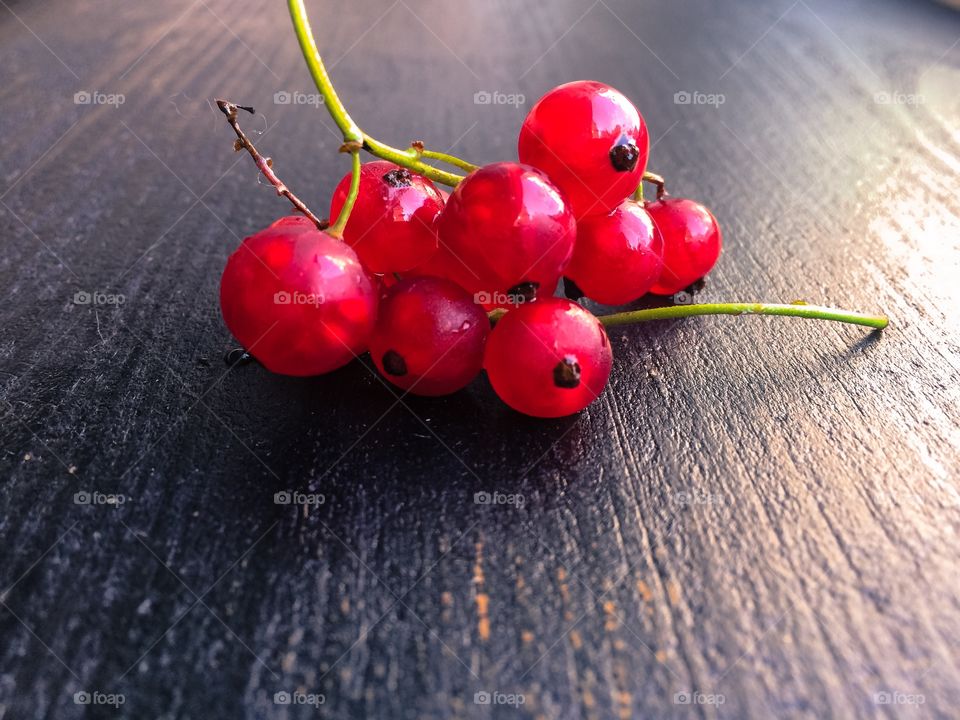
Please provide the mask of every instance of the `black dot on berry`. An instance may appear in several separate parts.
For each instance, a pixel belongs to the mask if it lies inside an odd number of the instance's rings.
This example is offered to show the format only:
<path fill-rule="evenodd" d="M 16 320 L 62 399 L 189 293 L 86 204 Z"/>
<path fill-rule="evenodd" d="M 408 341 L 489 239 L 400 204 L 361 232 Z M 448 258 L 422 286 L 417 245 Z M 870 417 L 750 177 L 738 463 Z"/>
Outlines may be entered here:
<path fill-rule="evenodd" d="M 619 172 L 630 172 L 636 167 L 640 154 L 638 147 L 628 136 L 622 135 L 611 149 L 609 154 L 612 165 Z"/>
<path fill-rule="evenodd" d="M 400 377 L 406 375 L 408 371 L 405 360 L 400 354 L 393 350 L 387 350 L 382 357 L 382 364 L 386 373 L 393 376 Z"/>
<path fill-rule="evenodd" d="M 560 388 L 571 389 L 579 386 L 581 378 L 581 368 L 575 357 L 567 355 L 555 366 L 553 373 L 555 385 Z"/>
<path fill-rule="evenodd" d="M 412 185 L 412 177 L 409 171 L 402 168 L 398 168 L 388 172 L 383 175 L 383 180 L 392 187 L 406 187 Z"/>
<path fill-rule="evenodd" d="M 536 298 L 539 287 L 539 283 L 530 281 L 525 281 L 514 286 L 507 291 L 508 296 L 517 298 L 517 303 L 522 302 L 533 302 Z"/>

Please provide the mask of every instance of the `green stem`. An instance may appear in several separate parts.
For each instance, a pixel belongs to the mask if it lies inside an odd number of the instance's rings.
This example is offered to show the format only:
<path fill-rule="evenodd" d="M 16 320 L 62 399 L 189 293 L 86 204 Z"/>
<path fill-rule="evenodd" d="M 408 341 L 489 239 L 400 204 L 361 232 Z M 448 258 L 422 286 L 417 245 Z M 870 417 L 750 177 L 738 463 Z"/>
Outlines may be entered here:
<path fill-rule="evenodd" d="M 437 182 L 453 187 L 462 180 L 463 176 L 436 168 L 422 161 L 421 156 L 429 157 L 425 151 L 414 148 L 403 150 L 387 145 L 365 134 L 349 115 L 335 90 L 316 45 L 303 0 L 288 0 L 288 7 L 299 44 L 309 70 L 331 116 L 343 134 L 345 142 L 358 142 L 373 155 L 392 162 Z M 448 155 L 436 153 L 438 159 L 465 169 L 471 164 Z"/>
<path fill-rule="evenodd" d="M 423 150 L 421 154 L 425 158 L 442 162 L 455 166 L 469 173 L 476 170 L 480 167 L 458 157 L 445 153 L 427 150 Z"/>
<path fill-rule="evenodd" d="M 342 132 L 345 142 L 363 142 L 364 138 L 361 130 L 349 115 L 339 98 L 324 65 L 315 42 L 306 12 L 302 0 L 289 0 L 288 5 L 297 38 L 304 58 L 317 87 L 324 99 L 328 111 Z"/>
<path fill-rule="evenodd" d="M 705 304 L 679 305 L 617 313 L 598 317 L 601 323 L 608 327 L 647 321 L 709 315 L 742 315 L 746 314 L 795 317 L 836 321 L 880 329 L 887 327 L 888 317 L 871 315 L 821 306 L 801 304 L 743 303 L 710 303 Z"/>
<path fill-rule="evenodd" d="M 343 231 L 347 223 L 356 201 L 359 193 L 361 163 L 359 154 L 359 150 L 351 150 L 352 166 L 352 171 L 351 182 L 346 200 L 340 211 L 334 224 L 328 228 L 327 233 L 334 237 L 342 239 L 343 235 Z"/>

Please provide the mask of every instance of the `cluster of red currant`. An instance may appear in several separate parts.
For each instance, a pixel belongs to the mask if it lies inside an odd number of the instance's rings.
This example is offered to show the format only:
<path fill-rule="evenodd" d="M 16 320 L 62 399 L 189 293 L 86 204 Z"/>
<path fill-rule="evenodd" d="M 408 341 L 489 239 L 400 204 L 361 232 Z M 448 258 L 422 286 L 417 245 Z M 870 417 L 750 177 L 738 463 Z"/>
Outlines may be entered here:
<path fill-rule="evenodd" d="M 414 143 L 408 151 L 395 150 L 362 133 L 342 107 L 319 58 L 301 0 L 288 0 L 307 64 L 346 140 L 342 150 L 352 154 L 353 168 L 335 189 L 330 210 L 332 225 L 318 219 L 276 176 L 270 160 L 262 158 L 237 125 L 237 105 L 218 101 L 238 136 L 237 149 L 247 148 L 268 180 L 300 211 L 247 238 L 228 261 L 221 283 L 221 307 L 227 326 L 248 352 L 273 372 L 302 376 L 334 371 L 368 349 L 380 374 L 407 393 L 436 396 L 461 390 L 485 368 L 495 392 L 515 410 L 538 417 L 558 417 L 582 410 L 603 391 L 612 367 L 612 352 L 604 326 L 654 317 L 747 312 L 823 317 L 882 327 L 879 319 L 807 306 L 701 305 L 596 317 L 576 302 L 554 296 L 562 276 L 583 295 L 602 304 L 623 305 L 647 293 L 673 295 L 703 277 L 720 256 L 721 234 L 715 219 L 700 203 L 666 196 L 661 177 L 646 172 L 649 142 L 645 122 L 633 104 L 615 89 L 594 81 L 572 82 L 553 89 L 537 102 L 523 122 L 518 145 L 519 163 L 504 162 L 478 167 Z M 425 163 L 430 158 L 469 171 L 463 178 Z M 641 183 L 646 179 L 657 185 L 656 201 L 643 202 Z M 360 149 L 386 159 L 360 165 Z M 449 197 L 433 180 L 455 187 Z"/>

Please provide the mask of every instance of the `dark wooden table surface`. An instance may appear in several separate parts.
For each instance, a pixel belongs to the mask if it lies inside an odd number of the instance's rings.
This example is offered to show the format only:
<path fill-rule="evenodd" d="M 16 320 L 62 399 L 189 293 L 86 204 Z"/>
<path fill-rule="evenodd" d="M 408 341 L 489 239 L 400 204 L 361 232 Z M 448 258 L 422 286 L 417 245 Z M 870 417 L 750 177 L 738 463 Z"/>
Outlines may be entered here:
<path fill-rule="evenodd" d="M 845 326 L 798 320 L 711 317 L 616 330 L 615 369 L 604 397 L 579 416 L 548 422 L 519 417 L 497 401 L 484 378 L 448 399 L 398 399 L 361 362 L 314 380 L 274 377 L 255 364 L 228 369 L 221 356 L 234 345 L 218 314 L 218 281 L 225 259 L 241 238 L 288 211 L 232 148 L 232 133 L 208 101 L 219 95 L 257 107 L 258 141 L 291 186 L 320 211 L 347 165 L 331 121 L 307 96 L 283 105 L 275 93 L 313 92 L 282 3 L 216 0 L 4 2 L 0 2 L 0 297 L 0 463 L 0 718 L 299 718 L 960 717 L 958 333 L 960 266 L 960 16 L 942 5 L 902 0 L 651 3 L 626 1 L 310 2 L 316 31 L 350 112 L 375 136 L 400 145 L 417 138 L 480 162 L 513 158 L 522 114 L 541 93 L 564 80 L 595 77 L 624 90 L 644 113 L 654 140 L 651 167 L 669 177 L 674 192 L 707 202 L 725 228 L 726 250 L 702 294 L 705 299 L 809 300 L 891 315 L 892 327 L 881 336 Z M 314 507 L 278 504 L 274 494 L 293 489 L 319 496 Z M 476 104 L 478 91 L 524 95 L 526 104 Z M 517 496 L 512 504 L 483 504 L 478 492 Z"/>

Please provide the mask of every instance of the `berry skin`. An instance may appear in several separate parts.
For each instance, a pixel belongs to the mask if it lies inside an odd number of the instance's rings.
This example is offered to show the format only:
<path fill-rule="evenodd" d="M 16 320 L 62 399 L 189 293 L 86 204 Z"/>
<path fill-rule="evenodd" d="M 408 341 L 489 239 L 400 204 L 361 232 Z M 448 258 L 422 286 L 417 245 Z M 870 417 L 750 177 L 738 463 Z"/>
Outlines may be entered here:
<path fill-rule="evenodd" d="M 538 417 L 560 417 L 580 411 L 598 397 L 606 385 L 612 366 L 612 353 L 607 335 L 602 325 L 589 311 L 566 299 L 549 298 L 520 306 L 507 312 L 496 324 L 487 343 L 484 364 L 495 392 L 508 405 L 519 412 Z"/>
<path fill-rule="evenodd" d="M 356 203 L 344 230 L 344 239 L 357 253 L 365 267 L 375 273 L 403 272 L 426 260 L 437 249 L 436 219 L 444 204 L 441 193 L 430 180 L 386 161 L 373 161 L 361 166 L 360 188 Z M 331 202 L 330 217 L 335 220 L 347 197 L 352 176 L 348 172 L 335 189 Z"/>
<path fill-rule="evenodd" d="M 560 193 L 544 174 L 533 168 L 515 163 L 502 162 L 485 166 L 468 175 L 454 190 L 440 216 L 438 227 L 441 250 L 447 253 L 439 261 L 443 274 L 471 293 L 488 296 L 480 302 L 505 305 L 507 296 L 515 295 L 548 297 L 552 295 L 573 251 L 576 232 L 575 220 Z"/>
<path fill-rule="evenodd" d="M 668 197 L 655 202 L 647 203 L 645 207 L 663 237 L 664 255 L 664 266 L 660 277 L 650 291 L 659 295 L 672 295 L 684 289 L 707 274 L 714 266 L 721 252 L 722 240 L 721 231 L 714 216 L 702 205 L 692 200 Z"/>
<path fill-rule="evenodd" d="M 434 396 L 450 394 L 464 387 L 479 374 L 482 367 L 484 346 L 490 331 L 490 323 L 486 314 L 464 290 L 449 280 L 432 277 L 417 277 L 403 280 L 391 288 L 381 301 L 377 323 L 370 344 L 371 357 L 381 374 L 394 385 L 415 395 Z"/>
<path fill-rule="evenodd" d="M 577 81 L 558 86 L 542 97 L 529 112 L 520 131 L 518 149 L 520 161 L 543 170 L 567 198 L 578 220 L 590 215 L 607 213 L 633 192 L 640 183 L 648 159 L 649 139 L 645 122 L 633 104 L 622 94 L 610 86 L 594 81 Z"/>
<path fill-rule="evenodd" d="M 647 293 L 660 276 L 663 266 L 663 241 L 650 216 L 642 206 L 627 199 L 609 214 L 592 216 L 578 222 L 577 239 L 574 254 L 566 273 L 587 297 L 602 304 L 619 305 L 627 303 Z"/>
<path fill-rule="evenodd" d="M 272 372 L 297 376 L 319 375 L 341 367 L 365 350 L 375 322 L 377 303 L 376 284 L 365 271 L 353 250 L 344 243 L 320 231 L 307 218 L 290 216 L 247 238 L 229 258 L 221 280 L 220 295 L 221 309 L 226 325 L 243 347 Z"/>

